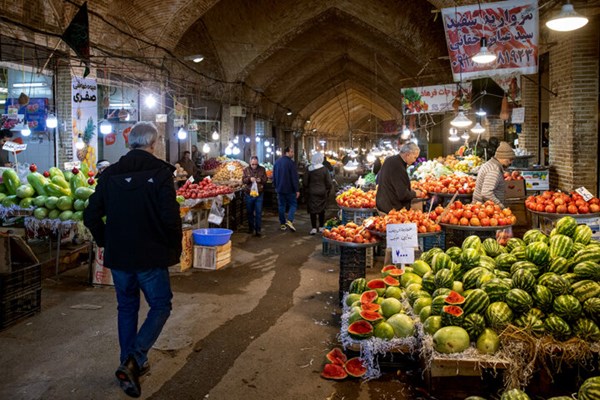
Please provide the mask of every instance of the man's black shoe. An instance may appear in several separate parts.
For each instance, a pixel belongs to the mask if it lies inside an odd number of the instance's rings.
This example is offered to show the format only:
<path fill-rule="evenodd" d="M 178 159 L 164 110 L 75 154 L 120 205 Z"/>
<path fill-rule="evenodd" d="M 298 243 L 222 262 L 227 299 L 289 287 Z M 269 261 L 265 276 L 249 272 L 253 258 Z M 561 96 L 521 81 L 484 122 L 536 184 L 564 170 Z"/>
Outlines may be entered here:
<path fill-rule="evenodd" d="M 115 373 L 116 376 L 119 381 L 121 389 L 129 396 L 132 397 L 137 398 L 141 396 L 141 386 L 139 381 L 140 371 L 134 358 L 131 355 L 123 364 L 119 366 Z"/>
<path fill-rule="evenodd" d="M 139 377 L 141 377 L 145 375 L 150 371 L 150 367 L 149 362 L 147 362 L 140 368 L 139 373 Z"/>

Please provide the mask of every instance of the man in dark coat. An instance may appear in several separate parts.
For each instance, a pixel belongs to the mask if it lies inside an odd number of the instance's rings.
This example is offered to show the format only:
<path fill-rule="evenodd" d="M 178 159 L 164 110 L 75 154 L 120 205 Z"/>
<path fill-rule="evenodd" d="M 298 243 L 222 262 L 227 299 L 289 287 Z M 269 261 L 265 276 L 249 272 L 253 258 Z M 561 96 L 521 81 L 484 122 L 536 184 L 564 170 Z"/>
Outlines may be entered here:
<path fill-rule="evenodd" d="M 376 205 L 378 210 L 383 213 L 387 214 L 393 209 L 399 210 L 403 208 L 410 209 L 411 205 L 411 200 L 417 196 L 416 192 L 411 190 L 410 181 L 407 171 L 407 166 L 413 164 L 418 157 L 420 152 L 419 148 L 415 143 L 410 142 L 401 146 L 400 150 L 398 155 L 387 157 L 378 174 L 377 180 L 378 184 L 376 198 Z"/>
<path fill-rule="evenodd" d="M 300 194 L 299 189 L 299 179 L 296 165 L 293 160 L 294 150 L 289 147 L 285 147 L 283 156 L 275 162 L 273 173 L 273 184 L 276 190 L 278 198 L 278 210 L 281 230 L 289 229 L 295 233 L 296 229 L 293 224 L 295 212 L 297 208 L 297 200 Z M 285 213 L 287 208 L 289 208 L 287 219 Z"/>
<path fill-rule="evenodd" d="M 98 246 L 104 247 L 104 265 L 111 269 L 118 302 L 118 326 L 121 364 L 116 372 L 121 387 L 129 396 L 138 397 L 142 394 L 139 379 L 149 368 L 147 354 L 157 339 L 170 314 L 172 294 L 170 284 L 168 267 L 178 263 L 182 248 L 182 228 L 173 180 L 174 167 L 152 155 L 159 136 L 155 126 L 148 122 L 138 122 L 129 133 L 129 145 L 131 150 L 116 163 L 104 170 L 95 192 L 90 198 L 89 206 L 84 210 L 84 223 L 90 230 Z M 138 332 L 138 315 L 140 303 L 140 289 L 151 309 Z"/>
<path fill-rule="evenodd" d="M 305 180 L 304 184 L 308 198 L 307 207 L 310 215 L 312 228 L 309 234 L 314 236 L 318 231 L 323 232 L 325 212 L 328 196 L 332 186 L 332 180 L 329 172 L 323 163 L 324 157 L 322 153 L 317 152 L 313 154 L 308 172 L 305 176 Z M 317 216 L 318 218 L 318 226 L 317 223 Z"/>

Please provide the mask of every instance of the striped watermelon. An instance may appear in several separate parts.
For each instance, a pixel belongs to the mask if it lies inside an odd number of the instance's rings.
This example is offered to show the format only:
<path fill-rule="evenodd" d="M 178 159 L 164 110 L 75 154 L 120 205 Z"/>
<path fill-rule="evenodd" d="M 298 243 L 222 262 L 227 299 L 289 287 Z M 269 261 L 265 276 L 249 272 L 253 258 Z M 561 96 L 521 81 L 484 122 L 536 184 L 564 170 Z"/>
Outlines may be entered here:
<path fill-rule="evenodd" d="M 541 319 L 545 317 L 545 313 L 541 310 L 537 308 L 532 308 L 528 311 L 527 315 L 531 315 L 537 318 Z"/>
<path fill-rule="evenodd" d="M 575 242 L 573 245 L 572 250 L 571 257 L 575 255 L 578 251 L 584 250 L 586 247 L 587 246 L 581 243 Z"/>
<path fill-rule="evenodd" d="M 530 295 L 525 291 L 521 289 L 516 288 L 508 291 L 505 302 L 514 311 L 518 314 L 524 313 L 530 309 L 533 305 L 533 301 Z"/>
<path fill-rule="evenodd" d="M 494 259 L 486 255 L 481 255 L 479 261 L 479 266 L 487 269 L 493 272 L 496 268 L 496 263 Z"/>
<path fill-rule="evenodd" d="M 428 291 L 432 293 L 435 289 L 434 279 L 435 275 L 432 271 L 429 271 L 422 276 L 422 279 L 421 284 L 423 289 Z"/>
<path fill-rule="evenodd" d="M 545 334 L 544 323 L 542 319 L 534 315 L 527 313 L 529 314 L 525 314 L 514 320 L 514 325 L 527 331 L 537 335 L 541 335 Z"/>
<path fill-rule="evenodd" d="M 482 242 L 482 246 L 487 255 L 492 258 L 497 256 L 502 253 L 502 250 L 500 245 L 495 238 L 487 238 Z"/>
<path fill-rule="evenodd" d="M 597 281 L 600 281 L 600 265 L 596 263 L 589 261 L 585 261 L 577 264 L 574 266 L 573 271 L 577 276 L 580 280 L 583 279 L 589 279 Z"/>
<path fill-rule="evenodd" d="M 432 297 L 434 298 L 441 295 L 446 296 L 447 296 L 451 293 L 452 289 L 448 288 L 438 288 L 432 293 Z"/>
<path fill-rule="evenodd" d="M 596 400 L 600 399 L 600 376 L 599 376 L 589 378 L 580 386 L 577 397 L 578 400 Z"/>
<path fill-rule="evenodd" d="M 567 294 L 570 290 L 570 286 L 569 282 L 560 275 L 555 274 L 549 272 L 542 275 L 538 280 L 538 284 L 545 286 L 550 290 L 555 297 L 563 294 Z"/>
<path fill-rule="evenodd" d="M 412 264 L 413 272 L 422 277 L 426 273 L 432 270 L 432 269 L 429 264 L 422 260 L 417 260 Z"/>
<path fill-rule="evenodd" d="M 533 301 L 535 306 L 544 311 L 547 312 L 551 310 L 554 301 L 554 297 L 551 291 L 546 287 L 542 285 L 536 285 L 531 294 Z"/>
<path fill-rule="evenodd" d="M 572 249 L 573 243 L 573 239 L 565 235 L 558 234 L 551 237 L 550 240 L 550 257 L 553 259 L 557 257 L 570 257 Z"/>
<path fill-rule="evenodd" d="M 485 318 L 481 314 L 475 313 L 470 314 L 466 315 L 463 321 L 462 326 L 468 333 L 471 341 L 476 341 L 479 336 L 484 330 L 486 326 L 485 323 Z"/>
<path fill-rule="evenodd" d="M 514 247 L 511 251 L 510 254 L 514 255 L 517 259 L 518 260 L 525 260 L 526 258 L 526 246 L 516 246 L 518 247 Z"/>
<path fill-rule="evenodd" d="M 573 283 L 571 286 L 571 294 L 577 298 L 582 304 L 589 299 L 595 297 L 600 297 L 600 285 L 597 281 L 589 280 L 584 280 Z"/>
<path fill-rule="evenodd" d="M 589 226 L 582 224 L 583 225 L 578 225 L 573 236 L 573 240 L 576 242 L 581 243 L 585 245 L 589 244 L 591 240 L 593 232 Z"/>
<path fill-rule="evenodd" d="M 440 295 L 435 297 L 434 297 L 430 306 L 431 308 L 431 315 L 433 316 L 437 315 L 441 315 L 442 309 L 446 305 L 445 301 L 446 297 L 446 295 Z"/>
<path fill-rule="evenodd" d="M 464 304 L 462 306 L 466 314 L 476 313 L 481 314 L 485 312 L 490 303 L 490 300 L 488 295 L 484 290 L 480 289 L 473 289 L 466 295 Z"/>
<path fill-rule="evenodd" d="M 442 269 L 448 269 L 450 268 L 450 264 L 452 260 L 449 255 L 446 254 L 442 252 L 441 252 L 434 255 L 431 263 L 430 264 L 431 267 L 433 272 L 436 273 Z"/>
<path fill-rule="evenodd" d="M 486 272 L 490 272 L 485 269 L 486 268 L 480 267 L 476 267 L 464 273 L 463 278 L 463 288 L 466 289 L 472 289 L 476 287 L 477 287 L 477 280 L 482 273 Z"/>
<path fill-rule="evenodd" d="M 446 254 L 450 256 L 453 262 L 457 263 L 460 262 L 460 258 L 462 253 L 462 249 L 456 246 L 453 246 L 446 250 Z"/>
<path fill-rule="evenodd" d="M 583 310 L 581 303 L 574 296 L 570 295 L 561 295 L 556 297 L 553 303 L 553 310 L 556 315 L 562 318 L 567 321 L 573 321 L 577 319 L 581 314 Z"/>
<path fill-rule="evenodd" d="M 533 263 L 539 266 L 546 265 L 550 258 L 550 251 L 549 247 L 546 243 L 542 242 L 534 242 L 527 245 L 526 250 L 526 258 Z"/>
<path fill-rule="evenodd" d="M 431 266 L 432 260 L 434 255 L 439 253 L 443 253 L 443 250 L 437 247 L 435 247 L 423 253 L 420 258 L 424 261 L 429 265 Z"/>
<path fill-rule="evenodd" d="M 496 329 L 502 329 L 512 321 L 513 317 L 513 313 L 510 307 L 506 303 L 502 302 L 494 302 L 489 305 L 485 313 L 485 316 L 488 327 L 489 326 Z"/>
<path fill-rule="evenodd" d="M 516 389 L 512 389 L 503 393 L 500 400 L 530 400 L 530 397 L 524 392 L 520 390 Z"/>
<path fill-rule="evenodd" d="M 513 274 L 517 271 L 521 269 L 525 269 L 532 273 L 534 277 L 538 277 L 540 273 L 540 270 L 538 266 L 533 263 L 529 261 L 518 261 L 512 265 L 511 268 L 511 275 Z"/>
<path fill-rule="evenodd" d="M 476 288 L 480 288 L 487 282 L 495 278 L 495 274 L 489 270 L 485 270 L 477 279 L 475 286 Z"/>
<path fill-rule="evenodd" d="M 569 324 L 560 317 L 555 315 L 550 315 L 544 322 L 544 327 L 547 333 L 553 336 L 555 339 L 563 341 L 568 339 L 571 335 L 571 330 Z"/>
<path fill-rule="evenodd" d="M 442 308 L 441 316 L 442 326 L 462 326 L 464 318 L 464 312 L 460 306 L 447 305 Z"/>
<path fill-rule="evenodd" d="M 511 288 L 511 286 L 500 279 L 493 279 L 481 285 L 481 289 L 485 291 L 488 295 L 490 302 L 504 302 L 506 294 Z"/>
<path fill-rule="evenodd" d="M 516 247 L 524 247 L 527 245 L 526 244 L 522 239 L 518 238 L 510 238 L 507 242 L 506 249 L 507 247 L 508 252 L 512 252 L 512 250 Z"/>
<path fill-rule="evenodd" d="M 436 288 L 452 288 L 454 281 L 454 277 L 452 271 L 449 269 L 444 268 L 437 271 L 434 278 L 434 284 Z"/>
<path fill-rule="evenodd" d="M 598 323 L 600 323 L 600 298 L 596 297 L 587 300 L 583 303 L 583 307 L 585 315 L 593 320 Z"/>
<path fill-rule="evenodd" d="M 517 263 L 517 258 L 512 254 L 508 253 L 504 253 L 499 255 L 495 258 L 496 266 L 499 270 L 506 271 L 510 272 L 511 267 L 516 261 Z"/>
<path fill-rule="evenodd" d="M 564 257 L 557 257 L 552 259 L 550 264 L 548 267 L 548 272 L 552 272 L 558 274 L 563 274 L 567 272 L 569 268 L 569 264 L 567 259 Z"/>
<path fill-rule="evenodd" d="M 506 271 L 503 271 L 496 269 L 494 272 L 497 278 L 503 278 L 510 279 L 510 273 Z"/>
<path fill-rule="evenodd" d="M 365 291 L 366 287 L 366 283 L 367 283 L 365 278 L 358 278 L 351 282 L 349 289 L 349 293 L 352 293 L 361 294 Z"/>
<path fill-rule="evenodd" d="M 566 216 L 556 221 L 554 228 L 556 229 L 557 233 L 571 237 L 573 237 L 576 231 L 577 226 L 577 222 L 574 218 L 570 216 Z"/>
<path fill-rule="evenodd" d="M 570 284 L 568 285 L 572 285 L 580 280 L 580 279 L 576 274 L 572 273 L 568 273 L 560 275 Z"/>
<path fill-rule="evenodd" d="M 462 247 L 463 252 L 467 249 L 474 249 L 478 251 L 478 253 L 482 246 L 482 244 L 481 240 L 478 236 L 474 235 L 471 235 L 467 237 L 463 240 Z"/>
<path fill-rule="evenodd" d="M 424 290 L 415 290 L 407 294 L 407 300 L 410 305 L 413 306 L 413 305 L 417 299 L 425 297 L 427 298 L 431 298 L 431 294 L 428 292 Z"/>
<path fill-rule="evenodd" d="M 600 247 L 595 246 L 591 246 L 587 245 L 584 249 L 578 251 L 572 258 L 572 264 L 575 265 L 585 261 L 590 261 L 596 263 L 600 263 Z"/>
<path fill-rule="evenodd" d="M 469 270 L 478 266 L 480 259 L 481 255 L 478 250 L 471 248 L 467 248 L 462 251 L 461 259 L 462 269 Z"/>
<path fill-rule="evenodd" d="M 579 318 L 572 326 L 573 334 L 578 337 L 584 340 L 591 342 L 596 342 L 600 341 L 600 329 L 595 322 L 589 319 L 583 318 Z"/>
<path fill-rule="evenodd" d="M 523 240 L 527 246 L 531 243 L 539 241 L 543 242 L 548 243 L 549 240 L 547 236 L 537 229 L 531 229 L 526 232 L 523 236 Z"/>
<path fill-rule="evenodd" d="M 511 276 L 513 288 L 521 289 L 527 292 L 531 292 L 536 284 L 536 279 L 534 275 L 530 271 L 526 269 L 519 269 Z"/>

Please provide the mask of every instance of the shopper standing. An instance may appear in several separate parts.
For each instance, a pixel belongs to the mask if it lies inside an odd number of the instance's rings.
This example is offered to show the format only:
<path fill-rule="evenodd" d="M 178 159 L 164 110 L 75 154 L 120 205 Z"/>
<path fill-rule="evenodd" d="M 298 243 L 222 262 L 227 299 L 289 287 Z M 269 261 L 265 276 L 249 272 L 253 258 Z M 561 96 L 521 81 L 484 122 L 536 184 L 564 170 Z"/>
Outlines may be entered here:
<path fill-rule="evenodd" d="M 188 178 L 191 177 L 195 176 L 197 169 L 197 168 L 194 162 L 191 158 L 191 154 L 190 151 L 184 151 L 183 154 L 182 158 L 178 162 L 181 167 L 186 171 Z"/>
<path fill-rule="evenodd" d="M 312 228 L 308 234 L 315 235 L 318 231 L 322 233 L 325 219 L 325 211 L 329 194 L 332 187 L 332 180 L 329 172 L 323 163 L 324 157 L 322 153 L 318 152 L 313 154 L 309 168 L 305 180 L 304 185 L 308 198 L 307 205 L 310 216 Z M 317 223 L 318 216 L 318 225 Z"/>
<path fill-rule="evenodd" d="M 84 213 L 84 223 L 90 230 L 98 246 L 104 247 L 105 266 L 111 269 L 117 297 L 118 309 L 118 328 L 120 348 L 120 365 L 115 373 L 121 387 L 127 395 L 138 398 L 141 394 L 140 377 L 149 370 L 148 352 L 157 339 L 170 314 L 172 296 L 168 267 L 178 263 L 182 248 L 182 227 L 173 181 L 174 167 L 154 156 L 158 133 L 155 126 L 148 122 L 137 122 L 129 133 L 129 146 L 131 150 L 116 163 L 108 167 L 103 173 Z M 141 290 L 150 308 L 143 324 L 138 328 L 138 316 Z"/>
<path fill-rule="evenodd" d="M 278 209 L 280 225 L 281 230 L 289 229 L 295 233 L 296 229 L 293 224 L 295 212 L 297 208 L 297 200 L 300 194 L 299 189 L 299 179 L 296 165 L 293 160 L 294 150 L 289 147 L 285 147 L 283 156 L 274 163 L 273 181 L 278 197 Z M 288 214 L 286 220 L 286 209 L 289 209 Z"/>
<path fill-rule="evenodd" d="M 416 144 L 409 142 L 401 146 L 398 155 L 391 156 L 387 157 L 380 170 L 377 177 L 378 187 L 377 185 L 376 202 L 377 209 L 381 212 L 387 214 L 393 209 L 399 210 L 403 208 L 410 209 L 411 205 L 411 200 L 417 196 L 417 192 L 411 189 L 410 180 L 407 171 L 407 167 L 415 162 L 419 155 L 420 149 Z"/>
<path fill-rule="evenodd" d="M 473 195 L 473 201 L 484 202 L 490 200 L 504 209 L 505 191 L 505 184 L 503 174 L 506 167 L 510 166 L 515 157 L 514 151 L 507 142 L 501 141 L 498 147 L 493 158 L 486 162 L 479 170 Z"/>
<path fill-rule="evenodd" d="M 258 158 L 257 156 L 252 156 L 250 160 L 250 165 L 243 170 L 243 176 L 242 180 L 245 186 L 245 196 L 248 218 L 248 229 L 249 233 L 262 238 L 261 228 L 262 223 L 262 207 L 264 195 L 264 184 L 267 180 L 266 169 L 259 165 Z M 256 190 L 252 190 L 254 185 L 256 185 Z"/>

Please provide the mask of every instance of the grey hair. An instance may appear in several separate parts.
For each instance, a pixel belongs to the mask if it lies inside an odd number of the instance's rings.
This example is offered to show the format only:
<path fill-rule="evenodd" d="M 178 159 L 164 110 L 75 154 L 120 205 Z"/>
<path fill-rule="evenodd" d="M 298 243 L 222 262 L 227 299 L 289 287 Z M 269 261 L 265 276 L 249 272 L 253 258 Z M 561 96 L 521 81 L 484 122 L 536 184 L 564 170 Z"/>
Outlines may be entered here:
<path fill-rule="evenodd" d="M 158 137 L 158 132 L 156 127 L 153 123 L 144 121 L 140 121 L 134 125 L 130 132 L 128 137 L 129 145 L 130 149 L 140 149 L 147 148 L 153 145 L 156 141 Z"/>
<path fill-rule="evenodd" d="M 251 156 L 250 160 L 254 160 L 254 159 L 258 161 L 258 157 L 256 155 L 252 155 L 254 156 Z"/>
<path fill-rule="evenodd" d="M 399 152 L 401 154 L 409 154 L 414 153 L 420 151 L 420 148 L 416 144 L 412 142 L 409 142 L 404 144 L 400 147 Z"/>

